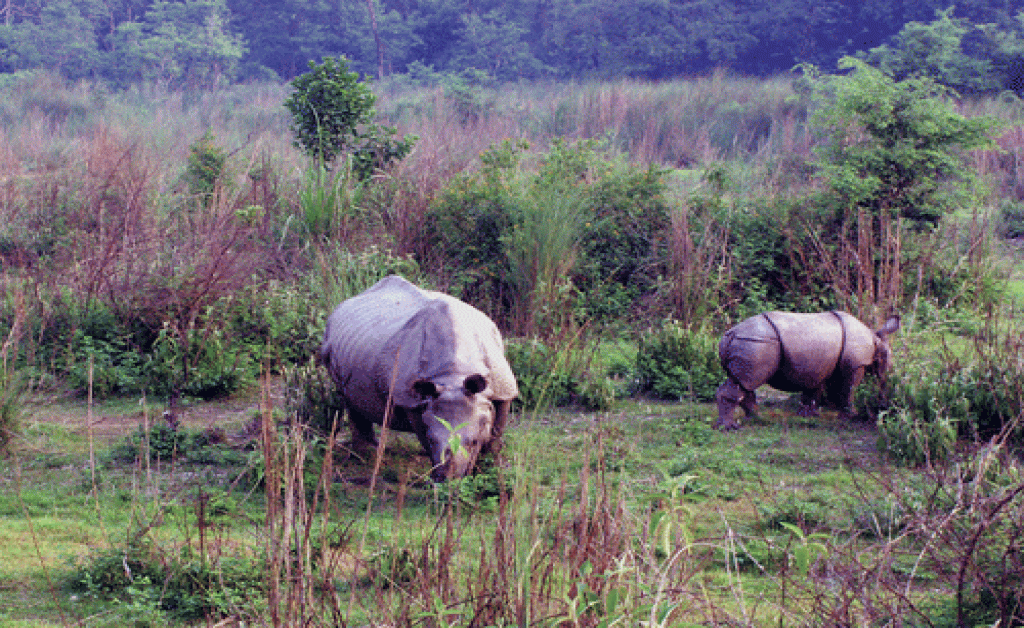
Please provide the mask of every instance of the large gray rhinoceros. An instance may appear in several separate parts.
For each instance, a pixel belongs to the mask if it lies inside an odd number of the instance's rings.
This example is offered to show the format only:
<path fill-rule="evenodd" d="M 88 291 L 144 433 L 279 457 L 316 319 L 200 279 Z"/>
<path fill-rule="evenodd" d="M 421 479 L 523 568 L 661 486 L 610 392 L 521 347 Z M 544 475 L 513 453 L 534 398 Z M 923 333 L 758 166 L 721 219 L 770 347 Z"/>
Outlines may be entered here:
<path fill-rule="evenodd" d="M 735 407 L 741 406 L 747 418 L 756 413 L 756 388 L 766 384 L 783 391 L 802 393 L 801 415 L 815 414 L 815 407 L 821 396 L 838 409 L 841 418 L 848 418 L 853 392 L 866 372 L 881 375 L 888 370 L 890 354 L 888 336 L 899 329 L 901 318 L 892 315 L 880 329 L 874 332 L 850 314 L 838 311 L 818 313 L 767 312 L 744 320 L 726 332 L 719 342 L 719 358 L 728 378 L 716 392 L 719 418 L 715 426 L 724 429 L 737 429 L 739 424 L 734 417 Z"/>
<path fill-rule="evenodd" d="M 415 433 L 432 460 L 432 478 L 436 481 L 465 476 L 472 468 L 480 452 L 495 449 L 500 442 L 512 400 L 518 396 L 517 382 L 505 357 L 502 338 L 495 324 L 484 313 L 449 295 L 420 289 L 399 276 L 388 276 L 364 292 L 341 303 L 329 317 L 319 355 L 339 389 L 347 409 L 356 444 L 376 444 L 373 423 L 382 424 L 390 395 L 393 409 L 389 424 L 391 429 Z M 451 446 L 457 437 L 462 446 Z"/>

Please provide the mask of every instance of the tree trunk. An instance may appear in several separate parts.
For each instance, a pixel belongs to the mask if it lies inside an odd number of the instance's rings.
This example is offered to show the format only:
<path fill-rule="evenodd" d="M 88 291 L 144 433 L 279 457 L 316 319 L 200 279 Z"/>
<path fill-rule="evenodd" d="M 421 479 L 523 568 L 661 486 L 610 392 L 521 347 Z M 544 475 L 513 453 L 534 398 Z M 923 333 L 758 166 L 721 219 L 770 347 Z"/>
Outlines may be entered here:
<path fill-rule="evenodd" d="M 373 0 L 366 0 L 370 19 L 371 26 L 377 51 L 378 61 L 378 80 L 383 79 L 384 73 L 384 50 L 383 43 L 379 34 L 375 9 L 373 4 Z"/>

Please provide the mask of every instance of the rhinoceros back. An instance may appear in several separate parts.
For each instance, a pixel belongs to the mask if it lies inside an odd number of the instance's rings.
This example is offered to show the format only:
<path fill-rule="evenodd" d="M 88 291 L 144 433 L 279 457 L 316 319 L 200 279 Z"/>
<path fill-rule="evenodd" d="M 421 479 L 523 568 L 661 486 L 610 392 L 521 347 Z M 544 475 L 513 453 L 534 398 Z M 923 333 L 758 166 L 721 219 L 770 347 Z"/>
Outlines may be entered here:
<path fill-rule="evenodd" d="M 412 384 L 420 378 L 443 384 L 460 382 L 468 375 L 479 373 L 487 378 L 490 384 L 487 396 L 492 399 L 514 399 L 518 393 L 514 377 L 505 358 L 500 334 L 492 321 L 480 311 L 450 296 L 437 292 L 423 290 L 395 275 L 382 280 L 366 291 L 343 302 L 329 317 L 321 355 L 349 404 L 377 417 L 383 414 L 389 391 L 394 380 L 394 403 L 401 406 L 412 406 L 419 400 L 412 393 Z"/>

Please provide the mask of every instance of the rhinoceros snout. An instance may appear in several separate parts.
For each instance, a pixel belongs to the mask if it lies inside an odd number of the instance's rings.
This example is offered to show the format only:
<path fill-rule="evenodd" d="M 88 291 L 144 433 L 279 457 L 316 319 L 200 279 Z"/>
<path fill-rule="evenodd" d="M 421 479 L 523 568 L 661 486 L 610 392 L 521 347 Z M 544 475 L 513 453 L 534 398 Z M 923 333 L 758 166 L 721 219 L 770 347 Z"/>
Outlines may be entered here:
<path fill-rule="evenodd" d="M 440 483 L 450 479 L 456 479 L 464 477 L 471 472 L 476 457 L 463 452 L 453 452 L 451 448 L 446 448 L 442 461 L 436 461 L 431 471 L 431 477 L 434 482 Z"/>

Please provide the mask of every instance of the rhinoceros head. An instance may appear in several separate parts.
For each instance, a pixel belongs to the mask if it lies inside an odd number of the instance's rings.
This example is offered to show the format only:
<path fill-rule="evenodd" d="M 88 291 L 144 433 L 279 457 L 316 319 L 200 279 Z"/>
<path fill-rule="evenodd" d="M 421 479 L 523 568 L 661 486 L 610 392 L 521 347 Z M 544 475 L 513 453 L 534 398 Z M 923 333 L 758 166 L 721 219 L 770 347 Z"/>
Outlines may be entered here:
<path fill-rule="evenodd" d="M 424 448 L 429 452 L 432 464 L 431 477 L 437 482 L 465 476 L 470 472 L 480 452 L 482 446 L 491 440 L 495 409 L 490 399 L 483 394 L 488 386 L 487 380 L 480 374 L 474 374 L 452 384 L 441 384 L 426 380 L 418 380 L 413 385 L 413 391 L 424 400 L 416 408 L 419 424 L 416 431 Z"/>
<path fill-rule="evenodd" d="M 891 350 L 889 336 L 894 333 L 900 328 L 901 320 L 899 316 L 895 315 L 888 319 L 884 325 L 879 329 L 875 331 L 875 348 L 873 362 L 867 367 L 867 372 L 877 376 L 882 379 L 888 371 L 891 363 Z"/>

